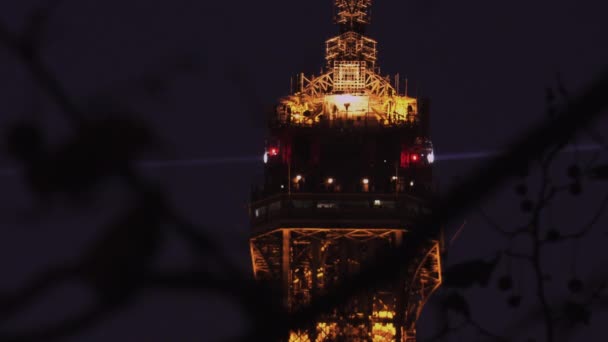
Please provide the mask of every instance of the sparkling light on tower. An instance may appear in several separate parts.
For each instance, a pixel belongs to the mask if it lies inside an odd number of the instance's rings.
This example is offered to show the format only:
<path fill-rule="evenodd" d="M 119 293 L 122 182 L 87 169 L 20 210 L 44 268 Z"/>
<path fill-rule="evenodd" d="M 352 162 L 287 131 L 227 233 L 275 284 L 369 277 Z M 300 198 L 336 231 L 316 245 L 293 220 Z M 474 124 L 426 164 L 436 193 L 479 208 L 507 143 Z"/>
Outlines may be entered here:
<path fill-rule="evenodd" d="M 429 122 L 428 101 L 408 96 L 407 88 L 401 92 L 399 75 L 393 78 L 378 74 L 376 41 L 364 35 L 369 19 L 371 0 L 335 0 L 336 20 L 341 34 L 326 41 L 326 65 L 321 75 L 313 76 L 298 75 L 293 92 L 280 100 L 269 122 L 269 133 L 264 154 L 265 179 L 263 186 L 253 191 L 250 209 L 252 232 L 250 246 L 253 270 L 256 279 L 279 287 L 283 290 L 284 302 L 289 311 L 306 304 L 370 261 L 379 250 L 400 245 L 408 236 L 418 215 L 429 214 L 427 202 L 432 193 L 431 165 L 434 160 L 433 148 L 429 138 Z M 359 294 L 346 304 L 321 317 L 308 329 L 290 332 L 283 340 L 292 342 L 303 341 L 415 341 L 416 323 L 425 302 L 441 283 L 441 248 L 439 240 L 429 240 L 420 250 L 419 257 L 406 267 L 399 281 L 384 288 Z"/>

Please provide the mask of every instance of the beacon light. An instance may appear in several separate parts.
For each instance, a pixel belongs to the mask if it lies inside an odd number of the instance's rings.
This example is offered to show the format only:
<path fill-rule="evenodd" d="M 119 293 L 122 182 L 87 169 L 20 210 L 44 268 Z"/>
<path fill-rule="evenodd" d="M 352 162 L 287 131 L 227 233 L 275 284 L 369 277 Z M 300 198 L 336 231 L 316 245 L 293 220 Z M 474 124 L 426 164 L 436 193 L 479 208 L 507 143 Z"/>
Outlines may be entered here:
<path fill-rule="evenodd" d="M 434 162 L 435 158 L 434 153 L 432 151 L 427 155 L 427 159 L 428 163 L 432 164 Z"/>

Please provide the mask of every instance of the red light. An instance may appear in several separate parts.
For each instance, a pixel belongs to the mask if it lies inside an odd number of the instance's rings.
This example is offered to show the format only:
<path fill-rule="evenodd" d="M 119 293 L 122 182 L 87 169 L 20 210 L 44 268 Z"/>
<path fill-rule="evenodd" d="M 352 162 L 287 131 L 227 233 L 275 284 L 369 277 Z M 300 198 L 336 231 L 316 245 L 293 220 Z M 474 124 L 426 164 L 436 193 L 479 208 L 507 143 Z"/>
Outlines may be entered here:
<path fill-rule="evenodd" d="M 412 154 L 411 156 L 411 160 L 414 162 L 418 161 L 418 155 L 416 154 Z"/>
<path fill-rule="evenodd" d="M 269 149 L 269 155 L 273 156 L 277 156 L 279 152 L 278 149 L 279 148 L 273 147 Z"/>
<path fill-rule="evenodd" d="M 400 167 L 404 168 L 409 166 L 409 156 L 407 152 L 403 151 L 401 151 L 400 158 Z"/>

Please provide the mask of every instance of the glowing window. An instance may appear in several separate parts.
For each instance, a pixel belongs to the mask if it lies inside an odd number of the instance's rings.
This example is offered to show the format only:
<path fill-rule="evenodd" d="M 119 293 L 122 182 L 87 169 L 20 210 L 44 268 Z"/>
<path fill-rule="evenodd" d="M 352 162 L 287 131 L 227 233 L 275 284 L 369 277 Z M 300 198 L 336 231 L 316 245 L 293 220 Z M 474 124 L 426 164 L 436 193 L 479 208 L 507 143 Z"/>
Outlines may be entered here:
<path fill-rule="evenodd" d="M 317 204 L 317 208 L 324 209 L 331 209 L 336 208 L 338 207 L 337 203 L 333 202 L 318 202 Z"/>

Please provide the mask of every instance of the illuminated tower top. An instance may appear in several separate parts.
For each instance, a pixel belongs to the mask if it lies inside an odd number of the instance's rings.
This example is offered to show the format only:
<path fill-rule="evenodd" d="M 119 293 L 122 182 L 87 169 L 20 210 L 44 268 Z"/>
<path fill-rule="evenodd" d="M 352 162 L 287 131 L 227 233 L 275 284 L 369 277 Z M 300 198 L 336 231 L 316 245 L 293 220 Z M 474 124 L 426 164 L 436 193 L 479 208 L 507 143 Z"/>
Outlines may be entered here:
<path fill-rule="evenodd" d="M 326 54 L 327 68 L 330 69 L 338 67 L 346 64 L 340 62 L 345 62 L 353 68 L 357 68 L 362 71 L 366 68 L 374 70 L 377 57 L 376 45 L 376 41 L 364 36 L 365 28 L 370 20 L 369 9 L 371 5 L 371 0 L 335 0 L 336 13 L 335 18 L 335 22 L 340 25 L 340 35 L 332 38 L 326 41 Z"/>
<path fill-rule="evenodd" d="M 301 74 L 292 83 L 291 94 L 281 99 L 271 124 L 277 126 L 340 127 L 345 124 L 352 128 L 389 127 L 404 126 L 417 127 L 420 123 L 418 99 L 407 95 L 407 78 L 400 89 L 400 75 L 392 77 L 380 74 L 380 70 L 377 66 L 377 42 L 365 35 L 365 29 L 370 21 L 371 0 L 334 0 L 335 12 L 334 20 L 340 27 L 339 34 L 327 40 L 325 54 L 326 65 L 321 74 L 308 76 Z"/>
<path fill-rule="evenodd" d="M 362 34 L 364 33 L 365 26 L 370 22 L 370 13 L 369 9 L 371 5 L 371 0 L 335 0 L 336 13 L 335 18 L 335 22 L 340 25 L 340 32 L 342 33 L 352 31 Z"/>

